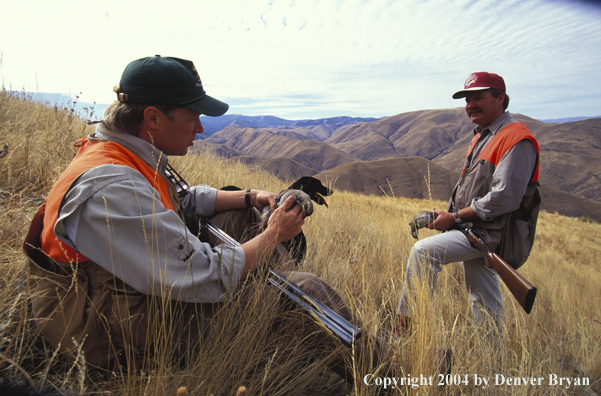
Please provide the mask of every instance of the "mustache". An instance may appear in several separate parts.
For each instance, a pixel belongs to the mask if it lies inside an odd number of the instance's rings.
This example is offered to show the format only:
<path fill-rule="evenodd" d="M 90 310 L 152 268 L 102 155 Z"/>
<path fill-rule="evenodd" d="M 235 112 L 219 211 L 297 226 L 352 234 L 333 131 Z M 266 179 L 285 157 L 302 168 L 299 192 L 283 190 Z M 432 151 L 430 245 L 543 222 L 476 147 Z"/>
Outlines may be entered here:
<path fill-rule="evenodd" d="M 473 114 L 474 113 L 481 113 L 483 112 L 481 108 L 473 108 L 467 111 L 468 116 L 469 115 Z"/>

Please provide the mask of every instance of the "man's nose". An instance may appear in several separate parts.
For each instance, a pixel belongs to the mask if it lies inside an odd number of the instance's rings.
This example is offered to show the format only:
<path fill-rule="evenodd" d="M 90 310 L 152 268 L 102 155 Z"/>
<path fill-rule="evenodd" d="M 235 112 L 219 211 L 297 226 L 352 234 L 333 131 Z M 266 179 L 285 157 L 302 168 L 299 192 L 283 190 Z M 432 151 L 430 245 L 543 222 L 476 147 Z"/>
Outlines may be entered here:
<path fill-rule="evenodd" d="M 199 120 L 197 125 L 195 129 L 195 133 L 198 134 L 202 133 L 204 130 L 204 129 L 201 122 L 199 121 L 201 120 Z"/>
<path fill-rule="evenodd" d="M 466 104 L 465 106 L 466 110 L 468 110 L 472 108 L 476 107 L 476 103 L 475 102 L 470 100 L 466 100 Z"/>

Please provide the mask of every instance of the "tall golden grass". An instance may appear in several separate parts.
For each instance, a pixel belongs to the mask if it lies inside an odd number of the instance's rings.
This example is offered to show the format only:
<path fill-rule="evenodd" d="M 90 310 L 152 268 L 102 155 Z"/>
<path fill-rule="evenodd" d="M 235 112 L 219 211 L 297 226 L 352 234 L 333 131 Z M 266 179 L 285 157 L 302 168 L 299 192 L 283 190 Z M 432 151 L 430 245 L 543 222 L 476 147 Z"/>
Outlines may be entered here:
<path fill-rule="evenodd" d="M 184 385 L 190 395 L 234 395 L 241 384 L 253 395 L 377 395 L 384 387 L 371 384 L 378 375 L 366 362 L 354 361 L 357 377 L 353 388 L 347 387 L 326 367 L 327 353 L 314 360 L 304 338 L 310 330 L 297 318 L 286 322 L 273 332 L 274 315 L 261 287 L 243 310 L 234 300 L 218 315 L 197 356 L 189 356 L 185 366 L 172 364 L 168 343 L 142 371 L 101 373 L 87 369 L 82 360 L 70 365 L 42 340 L 33 324 L 25 289 L 26 267 L 21 248 L 31 217 L 75 152 L 71 142 L 93 131 L 72 111 L 35 103 L 26 97 L 16 98 L 3 91 L 0 97 L 0 147 L 8 143 L 9 151 L 0 161 L 0 380 L 44 391 L 52 390 L 67 394 L 170 395 Z M 433 384 L 403 385 L 395 389 L 396 394 L 589 395 L 601 393 L 601 226 L 545 212 L 539 218 L 536 242 L 530 258 L 520 272 L 539 288 L 532 314 L 526 315 L 504 287 L 506 333 L 498 340 L 491 339 L 485 327 L 471 321 L 470 302 L 462 283 L 463 272 L 459 263 L 448 264 L 442 272 L 433 298 L 422 292 L 417 302 L 423 306 L 414 333 L 388 339 L 392 362 L 397 362 L 396 381 L 432 376 Z M 344 295 L 368 333 L 385 335 L 397 319 L 395 314 L 405 275 L 406 261 L 413 243 L 408 224 L 413 215 L 423 209 L 446 207 L 444 202 L 399 198 L 403 191 L 393 191 L 386 197 L 364 196 L 337 190 L 328 200 L 329 208 L 319 207 L 303 226 L 309 243 L 308 255 L 298 270 L 315 273 Z M 216 187 L 234 185 L 278 192 L 290 184 L 260 170 L 226 162 L 208 151 L 172 159 L 173 166 L 192 184 L 205 183 Z M 453 349 L 454 357 L 451 384 L 438 389 L 436 350 L 442 346 Z M 507 385 L 507 378 L 514 383 L 520 378 L 544 378 L 539 384 Z M 573 384 L 553 385 L 554 378 L 569 378 Z M 477 384 L 476 377 L 489 379 L 488 388 Z M 421 230 L 421 238 L 434 232 Z"/>

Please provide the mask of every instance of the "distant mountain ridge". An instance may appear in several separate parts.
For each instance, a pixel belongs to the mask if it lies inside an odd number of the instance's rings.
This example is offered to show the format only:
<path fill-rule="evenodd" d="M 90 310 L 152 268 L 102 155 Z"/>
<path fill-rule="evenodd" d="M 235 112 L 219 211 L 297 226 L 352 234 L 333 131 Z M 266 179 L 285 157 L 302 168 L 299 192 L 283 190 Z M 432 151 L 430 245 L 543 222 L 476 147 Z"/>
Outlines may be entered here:
<path fill-rule="evenodd" d="M 331 145 L 318 141 L 280 135 L 271 131 L 231 126 L 205 139 L 201 144 L 223 145 L 236 150 L 243 156 L 271 159 L 281 157 L 296 161 L 302 165 L 320 171 L 333 168 L 342 164 L 357 161 L 358 159 Z"/>
<path fill-rule="evenodd" d="M 565 123 L 570 122 L 581 121 L 594 118 L 601 118 L 601 116 L 594 116 L 592 117 L 572 117 L 555 119 L 551 119 L 539 120 L 546 123 Z"/>
<path fill-rule="evenodd" d="M 294 129 L 297 133 L 308 137 L 312 140 L 325 140 L 342 128 L 361 122 L 368 122 L 377 120 L 377 118 L 363 118 L 343 116 L 319 119 L 288 120 L 273 116 L 248 116 L 233 114 L 226 114 L 219 117 L 213 117 L 201 116 L 201 122 L 204 128 L 204 132 L 197 138 L 205 139 L 222 130 L 231 127 L 262 129 L 273 131 L 279 131 L 279 134 L 284 134 L 286 130 Z"/>

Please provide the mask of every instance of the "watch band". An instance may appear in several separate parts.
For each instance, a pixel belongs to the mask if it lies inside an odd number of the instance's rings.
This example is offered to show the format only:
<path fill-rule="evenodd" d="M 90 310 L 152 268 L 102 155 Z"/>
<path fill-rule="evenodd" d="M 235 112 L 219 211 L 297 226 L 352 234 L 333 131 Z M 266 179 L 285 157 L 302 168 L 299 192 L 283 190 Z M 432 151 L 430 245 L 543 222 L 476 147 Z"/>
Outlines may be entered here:
<path fill-rule="evenodd" d="M 251 189 L 247 189 L 245 192 L 245 203 L 247 208 L 251 208 L 252 207 L 251 202 Z"/>
<path fill-rule="evenodd" d="M 458 224 L 462 222 L 462 220 L 457 211 L 455 211 L 454 214 L 455 219 L 455 223 Z"/>

